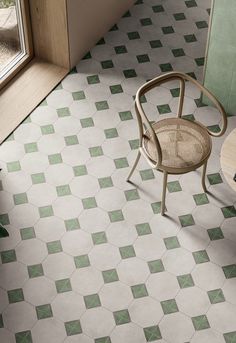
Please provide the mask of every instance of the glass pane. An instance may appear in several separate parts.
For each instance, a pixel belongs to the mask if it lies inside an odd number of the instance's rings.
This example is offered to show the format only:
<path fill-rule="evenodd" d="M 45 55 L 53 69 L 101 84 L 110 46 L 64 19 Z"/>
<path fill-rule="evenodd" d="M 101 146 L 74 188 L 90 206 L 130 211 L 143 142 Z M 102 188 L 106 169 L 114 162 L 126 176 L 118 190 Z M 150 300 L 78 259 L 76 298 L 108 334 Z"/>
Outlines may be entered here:
<path fill-rule="evenodd" d="M 20 2 L 19 0 L 0 0 L 0 77 L 9 72 L 12 67 L 25 55 L 25 46 L 23 36 L 23 29 L 21 13 Z"/>

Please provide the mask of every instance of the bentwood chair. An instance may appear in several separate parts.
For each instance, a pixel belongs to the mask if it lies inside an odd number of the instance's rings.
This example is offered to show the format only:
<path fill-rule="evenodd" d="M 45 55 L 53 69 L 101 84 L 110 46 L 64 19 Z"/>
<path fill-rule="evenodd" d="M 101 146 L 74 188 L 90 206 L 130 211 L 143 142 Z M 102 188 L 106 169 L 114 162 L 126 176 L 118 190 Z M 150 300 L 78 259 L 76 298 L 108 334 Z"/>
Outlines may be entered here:
<path fill-rule="evenodd" d="M 135 108 L 137 116 L 139 129 L 139 148 L 137 157 L 127 179 L 128 182 L 135 169 L 142 154 L 153 169 L 163 172 L 163 186 L 161 208 L 161 215 L 164 215 L 165 209 L 165 204 L 167 180 L 168 174 L 183 174 L 195 170 L 203 165 L 202 178 L 202 186 L 205 193 L 207 191 L 205 181 L 207 162 L 211 152 L 212 144 L 210 136 L 217 137 L 222 136 L 226 130 L 227 126 L 227 117 L 224 109 L 214 95 L 190 76 L 180 72 L 171 72 L 155 78 L 141 86 L 137 92 L 135 100 Z M 180 86 L 179 104 L 176 118 L 170 118 L 151 123 L 144 112 L 140 98 L 146 93 L 152 89 L 165 83 L 174 80 L 179 80 Z M 222 115 L 222 127 L 219 133 L 212 132 L 202 124 L 196 121 L 191 121 L 181 118 L 183 109 L 185 93 L 185 85 L 186 81 L 191 82 L 199 88 L 203 95 L 210 99 Z"/>

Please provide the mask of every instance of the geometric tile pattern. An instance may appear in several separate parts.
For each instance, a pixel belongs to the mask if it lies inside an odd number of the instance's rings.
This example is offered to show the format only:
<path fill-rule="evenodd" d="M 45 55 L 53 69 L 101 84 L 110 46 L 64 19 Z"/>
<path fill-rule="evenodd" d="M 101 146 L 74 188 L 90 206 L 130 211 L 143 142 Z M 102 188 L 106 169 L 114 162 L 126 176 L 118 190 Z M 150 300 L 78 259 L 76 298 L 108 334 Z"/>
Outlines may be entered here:
<path fill-rule="evenodd" d="M 9 231 L 9 237 L 0 238 L 0 341 L 21 343 L 56 342 L 116 343 L 120 342 L 211 343 L 236 343 L 236 231 L 236 195 L 226 184 L 220 168 L 219 155 L 224 137 L 213 141 L 213 152 L 208 164 L 206 183 L 210 193 L 203 193 L 198 172 L 168 177 L 166 206 L 168 217 L 159 216 L 163 175 L 151 169 L 142 158 L 132 178 L 133 184 L 126 183 L 125 179 L 137 153 L 138 143 L 138 129 L 132 98 L 145 81 L 170 70 L 184 71 L 201 81 L 202 77 L 211 0 L 138 0 L 135 4 L 31 114 L 0 147 L 1 176 L 0 191 L 0 223 Z M 156 92 L 149 92 L 142 99 L 142 104 L 151 121 L 170 117 L 175 114 L 179 93 L 179 84 L 170 82 Z M 198 91 L 187 83 L 184 111 L 184 119 L 201 121 L 215 132 L 219 129 L 220 119 L 215 110 L 202 105 Z M 228 134 L 236 125 L 235 117 L 229 117 Z"/>

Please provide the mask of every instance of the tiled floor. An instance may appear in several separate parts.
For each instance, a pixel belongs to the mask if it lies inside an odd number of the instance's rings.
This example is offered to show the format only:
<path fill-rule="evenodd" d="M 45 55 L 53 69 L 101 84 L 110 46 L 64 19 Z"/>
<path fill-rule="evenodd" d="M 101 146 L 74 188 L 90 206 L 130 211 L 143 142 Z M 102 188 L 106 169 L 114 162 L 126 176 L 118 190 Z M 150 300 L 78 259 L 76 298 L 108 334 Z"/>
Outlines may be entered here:
<path fill-rule="evenodd" d="M 159 215 L 162 181 L 162 175 L 149 169 L 145 160 L 141 161 L 133 177 L 136 187 L 125 182 L 125 178 L 136 156 L 138 131 L 133 106 L 133 96 L 144 81 L 171 69 L 189 72 L 201 80 L 209 14 L 210 0 L 140 0 L 92 50 L 0 148 L 2 175 L 0 198 L 1 223 L 8 229 L 10 236 L 0 240 L 1 261 L 0 272 L 0 343 L 62 343 L 124 343 L 162 342 L 169 343 L 236 343 L 236 196 L 226 184 L 220 170 L 219 156 L 221 144 L 225 137 L 214 140 L 207 176 L 209 193 L 203 195 L 199 172 L 169 178 L 167 198 L 168 217 Z M 172 83 L 160 89 L 160 93 L 147 95 L 143 105 L 151 117 L 165 118 L 174 112 L 178 91 L 176 84 Z M 214 130 L 218 130 L 219 118 L 215 111 L 201 105 L 198 92 L 188 85 L 184 113 L 190 119 L 199 118 Z M 236 126 L 236 117 L 230 117 L 228 133 Z"/>

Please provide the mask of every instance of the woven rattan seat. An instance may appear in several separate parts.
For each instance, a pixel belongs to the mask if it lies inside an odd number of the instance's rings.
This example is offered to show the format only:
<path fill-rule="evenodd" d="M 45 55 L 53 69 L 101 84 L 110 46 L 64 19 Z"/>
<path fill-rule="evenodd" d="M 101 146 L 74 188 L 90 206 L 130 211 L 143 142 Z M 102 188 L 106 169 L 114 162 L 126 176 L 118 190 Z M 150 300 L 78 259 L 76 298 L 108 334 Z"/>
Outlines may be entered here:
<path fill-rule="evenodd" d="M 211 93 L 198 82 L 186 74 L 179 72 L 171 72 L 155 78 L 140 87 L 136 94 L 135 105 L 139 128 L 139 140 L 140 144 L 137 157 L 131 170 L 127 178 L 127 182 L 132 175 L 142 154 L 146 159 L 152 168 L 164 172 L 161 208 L 161 214 L 163 215 L 165 211 L 165 204 L 166 190 L 168 174 L 183 174 L 195 170 L 203 165 L 202 180 L 203 191 L 207 192 L 205 181 L 207 162 L 211 152 L 211 136 L 218 137 L 223 135 L 227 127 L 227 116 L 222 106 L 212 93 Z M 151 123 L 148 117 L 148 113 L 145 113 L 141 102 L 141 97 L 154 88 L 162 84 L 174 80 L 179 80 L 180 86 L 179 104 L 177 114 L 177 118 L 170 118 Z M 199 89 L 205 97 L 209 98 L 222 115 L 222 129 L 216 133 L 211 131 L 200 123 L 181 118 L 182 114 L 185 95 L 185 82 L 191 82 Z"/>
<path fill-rule="evenodd" d="M 177 173 L 182 173 L 183 167 L 191 170 L 203 164 L 205 160 L 209 157 L 211 150 L 211 139 L 207 131 L 204 127 L 184 119 L 177 118 L 163 119 L 151 125 L 153 126 L 154 131 L 158 138 L 161 147 L 162 155 L 162 163 L 159 168 L 168 170 L 169 172 L 174 171 Z M 147 129 L 143 142 L 143 146 L 147 154 L 154 163 L 157 163 L 158 159 L 158 152 L 148 130 Z"/>

